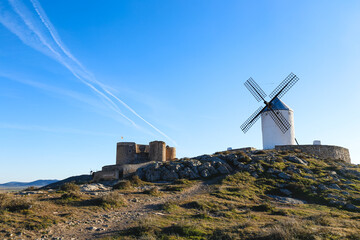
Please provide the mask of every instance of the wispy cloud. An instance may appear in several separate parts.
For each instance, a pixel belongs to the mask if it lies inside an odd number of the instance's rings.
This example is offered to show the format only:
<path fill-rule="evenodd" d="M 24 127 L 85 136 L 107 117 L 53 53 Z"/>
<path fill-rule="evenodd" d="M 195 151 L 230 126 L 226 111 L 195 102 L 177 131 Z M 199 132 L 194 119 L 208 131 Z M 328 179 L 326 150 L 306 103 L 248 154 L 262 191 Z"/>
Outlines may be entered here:
<path fill-rule="evenodd" d="M 62 42 L 56 30 L 48 18 L 45 12 L 37 0 L 30 0 L 30 9 L 23 1 L 15 0 L 8 0 L 7 3 L 3 2 L 0 3 L 0 22 L 20 39 L 23 43 L 48 56 L 57 61 L 65 67 L 81 82 L 95 92 L 98 96 L 104 100 L 108 107 L 131 123 L 135 127 L 140 128 L 129 116 L 124 114 L 120 107 L 120 105 L 141 120 L 157 132 L 171 141 L 176 145 L 176 142 L 167 135 L 144 118 L 111 91 L 111 88 L 98 81 L 95 76 L 88 71 L 81 63 L 78 59 L 75 58 Z"/>

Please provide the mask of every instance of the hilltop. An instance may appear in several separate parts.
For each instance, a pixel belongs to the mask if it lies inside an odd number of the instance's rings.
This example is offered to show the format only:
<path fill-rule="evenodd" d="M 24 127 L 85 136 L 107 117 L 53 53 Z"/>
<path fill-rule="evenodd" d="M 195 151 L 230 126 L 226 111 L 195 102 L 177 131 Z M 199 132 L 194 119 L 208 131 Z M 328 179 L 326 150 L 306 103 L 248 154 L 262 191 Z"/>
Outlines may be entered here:
<path fill-rule="evenodd" d="M 78 185 L 67 183 L 58 189 L 22 192 L 17 195 L 12 194 L 0 195 L 1 232 L 0 237 L 6 237 L 20 235 L 24 238 L 51 238 L 60 237 L 67 238 L 156 239 L 345 239 L 360 239 L 360 217 L 360 166 L 332 159 L 322 159 L 315 155 L 310 155 L 297 151 L 258 150 L 254 151 L 224 152 L 179 160 L 172 162 L 151 164 L 140 170 L 132 178 L 112 183 L 107 182 Z"/>

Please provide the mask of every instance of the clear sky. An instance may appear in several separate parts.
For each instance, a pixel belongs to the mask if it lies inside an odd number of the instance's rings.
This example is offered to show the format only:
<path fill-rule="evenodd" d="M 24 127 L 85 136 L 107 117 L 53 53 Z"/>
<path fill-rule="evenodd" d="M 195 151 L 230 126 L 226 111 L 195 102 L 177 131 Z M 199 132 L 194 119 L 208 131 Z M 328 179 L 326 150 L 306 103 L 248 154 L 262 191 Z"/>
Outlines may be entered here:
<path fill-rule="evenodd" d="M 62 178 L 98 170 L 103 166 L 115 163 L 116 141 L 132 141 L 144 144 L 154 140 L 162 140 L 177 148 L 178 157 L 189 157 L 226 149 L 250 146 L 262 148 L 260 120 L 244 135 L 239 126 L 260 106 L 242 84 L 251 76 L 269 94 L 290 72 L 294 72 L 301 80 L 281 99 L 294 110 L 296 136 L 300 144 L 311 144 L 313 140 L 321 140 L 323 144 L 343 146 L 349 148 L 353 163 L 360 163 L 360 138 L 358 105 L 360 100 L 360 1 L 256 1 L 168 0 L 157 1 L 79 0 L 1 0 L 0 5 L 0 182 Z"/>

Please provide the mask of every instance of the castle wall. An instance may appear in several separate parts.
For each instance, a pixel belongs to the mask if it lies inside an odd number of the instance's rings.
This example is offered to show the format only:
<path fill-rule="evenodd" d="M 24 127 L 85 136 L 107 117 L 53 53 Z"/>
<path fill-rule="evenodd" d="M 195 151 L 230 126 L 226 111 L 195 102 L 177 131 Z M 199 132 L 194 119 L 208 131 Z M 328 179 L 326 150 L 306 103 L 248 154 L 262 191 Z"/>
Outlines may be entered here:
<path fill-rule="evenodd" d="M 177 148 L 173 147 L 166 146 L 166 161 L 168 161 L 172 160 L 176 158 L 176 149 Z"/>
<path fill-rule="evenodd" d="M 149 145 L 137 144 L 136 145 L 136 153 L 135 157 L 134 162 L 140 163 L 141 162 L 145 162 L 149 160 Z"/>
<path fill-rule="evenodd" d="M 345 148 L 337 146 L 323 145 L 285 145 L 283 146 L 275 146 L 276 151 L 277 150 L 292 150 L 298 149 L 305 153 L 317 155 L 320 157 L 327 159 L 327 158 L 331 159 L 335 159 L 344 161 L 351 164 L 351 160 L 349 150 Z"/>
<path fill-rule="evenodd" d="M 135 160 L 137 144 L 133 142 L 120 142 L 116 144 L 118 145 L 117 146 L 116 163 L 117 165 L 121 165 L 133 162 Z"/>
<path fill-rule="evenodd" d="M 162 162 L 166 161 L 166 147 L 165 142 L 161 141 L 154 141 L 149 143 L 150 150 L 149 153 L 149 160 L 152 161 L 158 161 Z"/>

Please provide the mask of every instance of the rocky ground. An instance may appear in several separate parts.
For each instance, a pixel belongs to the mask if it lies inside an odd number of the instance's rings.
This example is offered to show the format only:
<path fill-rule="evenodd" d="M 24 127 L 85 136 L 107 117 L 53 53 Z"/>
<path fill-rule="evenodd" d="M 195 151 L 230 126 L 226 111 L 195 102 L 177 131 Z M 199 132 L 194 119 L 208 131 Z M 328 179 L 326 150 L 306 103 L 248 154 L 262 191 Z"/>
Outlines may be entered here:
<path fill-rule="evenodd" d="M 19 193 L 0 194 L 0 238 L 9 239 L 198 239 L 360 239 L 360 170 L 359 166 L 328 159 L 322 159 L 299 152 L 275 151 L 225 152 L 188 159 L 181 159 L 173 162 L 153 164 L 137 171 L 137 176 L 129 180 L 78 185 L 66 183 L 58 189 L 30 189 Z"/>

